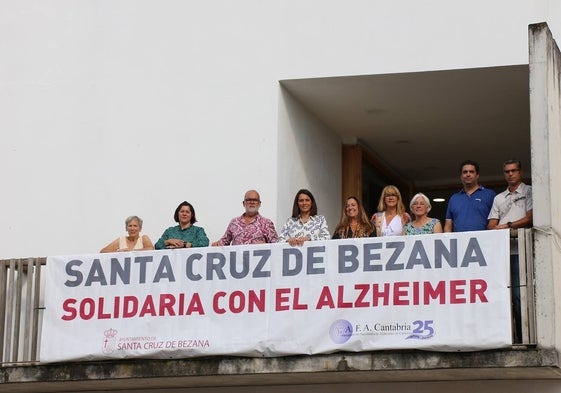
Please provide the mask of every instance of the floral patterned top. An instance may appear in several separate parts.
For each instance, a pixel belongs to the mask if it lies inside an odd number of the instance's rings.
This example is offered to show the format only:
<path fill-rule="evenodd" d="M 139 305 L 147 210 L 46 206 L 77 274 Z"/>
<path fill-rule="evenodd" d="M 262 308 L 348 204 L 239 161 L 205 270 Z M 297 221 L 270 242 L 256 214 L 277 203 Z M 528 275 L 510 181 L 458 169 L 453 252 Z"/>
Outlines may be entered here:
<path fill-rule="evenodd" d="M 247 224 L 245 220 L 245 212 L 243 215 L 232 219 L 229 224 L 224 235 L 218 242 L 221 246 L 228 245 L 257 244 L 258 243 L 276 243 L 278 237 L 273 222 L 269 219 L 258 214 Z"/>
<path fill-rule="evenodd" d="M 377 236 L 375 231 L 368 233 L 362 228 L 356 233 L 352 232 L 351 228 L 348 228 L 346 232 L 336 232 L 333 234 L 332 239 L 360 238 L 363 237 L 373 237 Z"/>
<path fill-rule="evenodd" d="M 294 237 L 298 238 L 301 237 L 309 236 L 311 240 L 326 240 L 330 239 L 330 235 L 325 217 L 322 215 L 316 215 L 314 216 L 310 216 L 307 222 L 302 222 L 299 217 L 295 218 L 291 216 L 284 225 L 280 233 L 278 241 L 281 242 L 286 242 L 289 238 Z"/>
<path fill-rule="evenodd" d="M 427 223 L 420 227 L 414 227 L 412 222 L 407 223 L 404 227 L 404 231 L 405 235 L 411 235 L 430 234 L 434 233 L 434 228 L 437 223 L 438 223 L 438 219 L 434 218 L 431 218 Z"/>
<path fill-rule="evenodd" d="M 209 245 L 209 240 L 203 228 L 193 225 L 191 225 L 183 230 L 179 225 L 171 227 L 165 230 L 160 239 L 155 243 L 155 249 L 166 249 L 165 240 L 172 239 L 180 239 L 184 241 L 192 244 L 192 247 L 205 247 Z"/>

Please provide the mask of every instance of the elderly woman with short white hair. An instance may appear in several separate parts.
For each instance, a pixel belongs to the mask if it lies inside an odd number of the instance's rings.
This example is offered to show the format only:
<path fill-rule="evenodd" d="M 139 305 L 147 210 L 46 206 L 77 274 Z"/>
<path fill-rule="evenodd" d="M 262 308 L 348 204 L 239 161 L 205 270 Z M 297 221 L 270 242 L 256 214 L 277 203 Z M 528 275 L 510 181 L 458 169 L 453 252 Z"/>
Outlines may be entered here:
<path fill-rule="evenodd" d="M 408 223 L 404 227 L 404 235 L 414 235 L 438 233 L 442 233 L 443 229 L 439 220 L 435 218 L 427 217 L 432 207 L 429 199 L 424 193 L 418 193 L 411 198 L 410 209 L 413 216 L 414 220 Z"/>
<path fill-rule="evenodd" d="M 135 251 L 146 250 L 153 250 L 154 246 L 148 235 L 140 235 L 142 228 L 143 220 L 137 216 L 128 216 L 125 221 L 125 228 L 129 236 L 123 236 L 116 239 L 101 250 L 100 253 Z"/>

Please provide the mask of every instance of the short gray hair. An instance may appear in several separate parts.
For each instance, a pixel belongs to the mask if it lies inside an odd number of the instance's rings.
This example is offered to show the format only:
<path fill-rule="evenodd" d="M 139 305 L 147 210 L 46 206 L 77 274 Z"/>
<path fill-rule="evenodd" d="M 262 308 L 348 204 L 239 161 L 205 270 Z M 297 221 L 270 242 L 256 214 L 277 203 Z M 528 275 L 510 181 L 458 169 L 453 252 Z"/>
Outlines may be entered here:
<path fill-rule="evenodd" d="M 142 229 L 143 221 L 141 218 L 135 215 L 134 215 L 126 218 L 125 223 L 125 229 L 131 221 L 136 220 L 139 224 L 140 229 Z"/>
<path fill-rule="evenodd" d="M 522 168 L 522 165 L 520 160 L 516 159 L 509 159 L 503 163 L 503 170 L 505 166 L 512 164 L 516 164 L 519 170 L 523 169 Z"/>
<path fill-rule="evenodd" d="M 425 194 L 421 193 L 416 193 L 412 198 L 409 206 L 411 210 L 412 208 L 414 203 L 417 198 L 422 198 L 427 206 L 428 209 L 427 212 L 431 212 L 430 211 L 432 207 L 429 199 Z"/>

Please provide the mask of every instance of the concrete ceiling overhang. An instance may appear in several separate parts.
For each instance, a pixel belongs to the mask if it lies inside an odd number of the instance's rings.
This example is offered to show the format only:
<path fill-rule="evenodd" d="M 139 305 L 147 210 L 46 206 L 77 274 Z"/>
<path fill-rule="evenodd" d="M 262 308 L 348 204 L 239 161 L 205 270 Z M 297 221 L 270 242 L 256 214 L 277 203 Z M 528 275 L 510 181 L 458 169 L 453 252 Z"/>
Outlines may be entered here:
<path fill-rule="evenodd" d="M 511 66 L 377 75 L 347 76 L 281 81 L 282 86 L 325 125 L 339 135 L 344 143 L 361 143 L 390 169 L 417 188 L 459 184 L 459 163 L 467 158 L 480 163 L 480 182 L 503 182 L 501 166 L 506 159 L 517 158 L 523 162 L 526 176 L 530 174 L 529 66 L 525 64 Z"/>

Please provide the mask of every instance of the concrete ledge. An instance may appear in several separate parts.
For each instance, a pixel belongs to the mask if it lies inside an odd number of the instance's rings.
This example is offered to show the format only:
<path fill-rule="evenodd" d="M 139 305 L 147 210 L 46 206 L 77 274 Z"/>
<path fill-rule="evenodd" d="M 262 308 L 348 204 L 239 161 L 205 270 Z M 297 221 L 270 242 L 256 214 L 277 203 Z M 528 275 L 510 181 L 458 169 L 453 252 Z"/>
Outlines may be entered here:
<path fill-rule="evenodd" d="M 141 359 L 116 361 L 4 366 L 1 370 L 0 392 L 58 392 L 82 390 L 95 390 L 227 386 L 244 386 L 304 384 L 427 381 L 498 379 L 561 379 L 561 371 L 557 352 L 553 349 L 520 348 L 477 352 L 458 352 L 450 353 L 419 351 L 387 351 L 305 356 L 291 356 L 275 358 L 251 358 L 229 357 L 198 358 L 174 360 L 149 360 Z"/>

